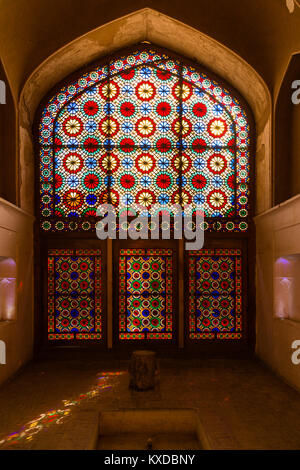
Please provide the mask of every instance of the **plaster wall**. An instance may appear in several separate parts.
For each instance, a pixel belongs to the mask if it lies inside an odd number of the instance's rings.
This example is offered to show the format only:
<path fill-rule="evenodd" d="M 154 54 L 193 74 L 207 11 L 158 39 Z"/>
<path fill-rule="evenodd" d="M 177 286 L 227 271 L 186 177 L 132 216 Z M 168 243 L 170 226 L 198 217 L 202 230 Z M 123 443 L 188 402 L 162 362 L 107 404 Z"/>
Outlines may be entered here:
<path fill-rule="evenodd" d="M 291 356 L 294 351 L 291 347 L 293 341 L 300 340 L 300 322 L 288 319 L 280 319 L 275 316 L 274 295 L 275 261 L 282 256 L 300 255 L 300 194 L 291 199 L 261 214 L 255 218 L 256 228 L 257 261 L 256 274 L 257 343 L 256 350 L 259 357 L 269 364 L 272 369 L 292 385 L 300 390 L 300 366 L 292 363 Z"/>
<path fill-rule="evenodd" d="M 31 359 L 33 348 L 33 229 L 33 217 L 5 200 L 0 199 L 0 256 L 11 258 L 16 261 L 16 308 L 14 319 L 7 321 L 0 321 L 0 340 L 4 341 L 6 346 L 6 364 L 0 364 L 0 384 L 6 380 L 17 371 L 20 367 Z"/>

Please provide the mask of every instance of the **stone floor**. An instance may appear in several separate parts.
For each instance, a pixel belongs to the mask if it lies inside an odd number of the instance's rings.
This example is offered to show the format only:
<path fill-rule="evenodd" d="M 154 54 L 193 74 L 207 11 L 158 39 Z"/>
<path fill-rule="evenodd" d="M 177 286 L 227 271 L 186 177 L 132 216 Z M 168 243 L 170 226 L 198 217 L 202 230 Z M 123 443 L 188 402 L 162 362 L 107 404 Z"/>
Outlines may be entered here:
<path fill-rule="evenodd" d="M 154 391 L 136 392 L 128 389 L 128 361 L 115 359 L 110 356 L 97 360 L 93 358 L 63 360 L 56 358 L 31 363 L 0 389 L 0 449 L 88 449 L 94 446 L 93 439 L 98 423 L 98 411 L 103 410 L 112 410 L 142 408 L 197 408 L 213 449 L 300 449 L 300 398 L 299 393 L 284 383 L 258 361 L 253 359 L 210 359 L 202 360 L 160 359 L 160 383 Z"/>

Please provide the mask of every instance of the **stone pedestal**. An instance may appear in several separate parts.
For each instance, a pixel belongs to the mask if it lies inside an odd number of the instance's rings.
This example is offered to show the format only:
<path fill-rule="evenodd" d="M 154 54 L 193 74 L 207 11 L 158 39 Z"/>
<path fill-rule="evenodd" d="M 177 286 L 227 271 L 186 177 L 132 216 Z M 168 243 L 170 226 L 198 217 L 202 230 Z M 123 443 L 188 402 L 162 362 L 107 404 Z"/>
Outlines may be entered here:
<path fill-rule="evenodd" d="M 152 351 L 142 350 L 132 352 L 131 361 L 129 367 L 130 378 L 130 382 L 129 387 L 138 390 L 147 390 L 155 388 L 156 377 L 158 370 L 156 357 L 156 353 Z"/>

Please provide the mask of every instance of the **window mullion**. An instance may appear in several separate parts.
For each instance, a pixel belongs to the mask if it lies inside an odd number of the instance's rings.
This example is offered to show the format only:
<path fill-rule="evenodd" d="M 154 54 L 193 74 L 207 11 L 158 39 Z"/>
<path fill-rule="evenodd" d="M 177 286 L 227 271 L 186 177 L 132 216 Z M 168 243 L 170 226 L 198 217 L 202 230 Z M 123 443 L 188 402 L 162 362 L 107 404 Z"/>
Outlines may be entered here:
<path fill-rule="evenodd" d="M 111 188 L 111 141 L 110 143 L 111 136 L 111 130 L 110 121 L 111 107 L 110 94 L 111 72 L 111 61 L 109 61 L 108 66 L 108 88 L 107 86 L 106 110 L 108 122 L 107 133 L 108 146 L 107 147 L 107 190 L 108 196 L 107 200 L 110 205 L 112 203 Z"/>
<path fill-rule="evenodd" d="M 182 104 L 183 86 L 183 65 L 184 64 L 180 63 L 179 80 L 179 108 L 178 112 L 179 116 L 179 136 L 178 143 L 179 159 L 180 163 L 179 172 L 179 198 L 180 204 L 182 207 L 182 152 L 182 122 L 183 108 Z"/>

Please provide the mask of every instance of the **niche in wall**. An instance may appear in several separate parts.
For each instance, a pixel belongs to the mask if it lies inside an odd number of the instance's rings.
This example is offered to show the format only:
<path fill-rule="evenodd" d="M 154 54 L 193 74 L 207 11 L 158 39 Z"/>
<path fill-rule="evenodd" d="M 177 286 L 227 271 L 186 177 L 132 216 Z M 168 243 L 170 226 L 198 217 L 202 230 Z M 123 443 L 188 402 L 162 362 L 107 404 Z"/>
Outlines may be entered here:
<path fill-rule="evenodd" d="M 11 258 L 4 257 L 0 257 L 0 321 L 7 321 L 15 319 L 16 305 L 16 265 L 15 261 Z"/>
<path fill-rule="evenodd" d="M 300 254 L 284 256 L 277 259 L 275 263 L 274 276 L 274 312 L 275 316 L 282 319 L 287 318 L 296 321 L 300 321 Z"/>
<path fill-rule="evenodd" d="M 294 54 L 291 59 L 281 86 L 276 105 L 275 112 L 275 157 L 274 180 L 274 186 L 275 204 L 279 204 L 288 199 L 300 193 L 300 90 L 300 85 L 300 54 Z M 298 85 L 294 82 L 298 81 Z"/>

